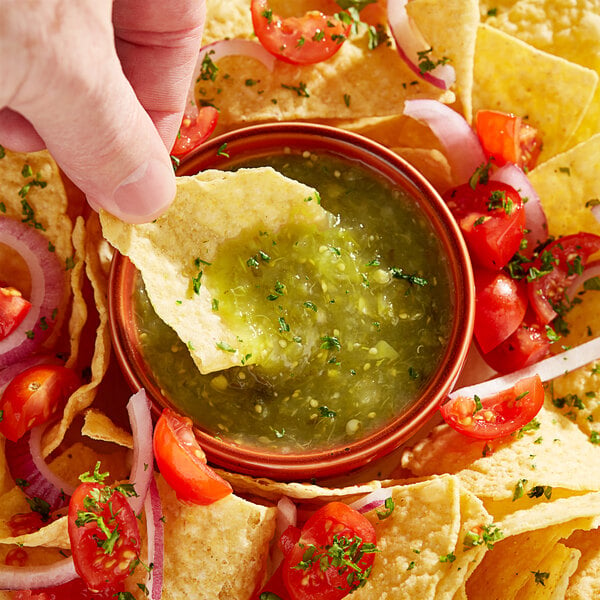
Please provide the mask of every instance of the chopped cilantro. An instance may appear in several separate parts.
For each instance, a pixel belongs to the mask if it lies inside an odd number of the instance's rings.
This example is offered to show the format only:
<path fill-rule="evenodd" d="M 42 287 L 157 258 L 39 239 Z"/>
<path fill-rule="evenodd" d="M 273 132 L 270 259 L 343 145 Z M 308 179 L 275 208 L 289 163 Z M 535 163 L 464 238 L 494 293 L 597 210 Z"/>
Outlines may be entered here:
<path fill-rule="evenodd" d="M 298 96 L 307 98 L 310 97 L 307 88 L 306 83 L 300 81 L 297 86 L 285 84 L 281 84 L 281 87 L 295 92 Z"/>
<path fill-rule="evenodd" d="M 323 349 L 334 349 L 338 351 L 341 350 L 341 344 L 338 338 L 334 336 L 322 336 L 320 339 L 322 343 L 320 347 Z"/>
<path fill-rule="evenodd" d="M 391 267 L 390 270 L 393 278 L 398 279 L 405 280 L 414 285 L 423 286 L 427 285 L 429 283 L 426 279 L 415 274 L 409 274 L 404 272 L 401 268 L 395 267 Z"/>
<path fill-rule="evenodd" d="M 220 341 L 216 343 L 217 348 L 226 352 L 233 353 L 237 351 L 230 345 L 226 342 L 222 341 Z"/>
<path fill-rule="evenodd" d="M 523 497 L 525 490 L 525 484 L 526 486 L 528 480 L 526 479 L 520 479 L 515 486 L 515 487 L 512 500 L 515 501 L 520 498 Z"/>
<path fill-rule="evenodd" d="M 225 142 L 218 148 L 217 152 L 217 156 L 220 156 L 228 158 L 230 156 L 226 151 L 227 146 L 227 142 Z"/>
<path fill-rule="evenodd" d="M 385 510 L 380 510 L 376 511 L 377 516 L 379 520 L 383 520 L 389 517 L 393 513 L 395 506 L 394 501 L 392 497 L 385 498 L 384 506 Z"/>
<path fill-rule="evenodd" d="M 542 496 L 549 500 L 550 500 L 552 493 L 552 486 L 542 486 L 538 485 L 531 488 L 531 490 L 526 494 L 530 498 L 541 498 Z"/>
<path fill-rule="evenodd" d="M 455 553 L 451 552 L 446 555 L 444 555 L 439 557 L 439 562 L 446 563 L 451 563 L 455 561 L 456 559 Z"/>
<path fill-rule="evenodd" d="M 535 571 L 531 571 L 532 574 L 534 574 L 535 582 L 537 584 L 541 584 L 539 585 L 545 586 L 545 582 L 549 579 L 551 573 L 547 572 Z"/>
<path fill-rule="evenodd" d="M 335 417 L 337 413 L 335 411 L 331 410 L 326 406 L 320 406 L 319 409 L 319 413 L 321 417 L 328 418 L 333 418 Z"/>
<path fill-rule="evenodd" d="M 437 66 L 444 65 L 448 63 L 450 59 L 446 57 L 443 57 L 435 61 L 431 57 L 431 53 L 433 52 L 433 48 L 431 46 L 429 49 L 420 51 L 417 52 L 418 58 L 418 64 L 420 73 L 423 74 L 433 71 Z"/>

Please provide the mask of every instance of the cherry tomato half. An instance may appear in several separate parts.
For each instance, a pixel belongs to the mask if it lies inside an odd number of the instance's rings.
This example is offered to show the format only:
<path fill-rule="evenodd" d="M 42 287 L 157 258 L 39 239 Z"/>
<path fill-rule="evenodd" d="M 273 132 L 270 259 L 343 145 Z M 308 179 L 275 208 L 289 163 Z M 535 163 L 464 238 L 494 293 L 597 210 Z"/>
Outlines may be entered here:
<path fill-rule="evenodd" d="M 525 214 L 523 202 L 517 191 L 509 185 L 500 182 L 490 181 L 486 183 L 477 183 L 474 188 L 469 184 L 464 184 L 446 192 L 444 198 L 458 223 L 469 250 L 473 263 L 488 269 L 497 270 L 505 266 L 519 248 L 522 240 L 525 223 Z"/>
<path fill-rule="evenodd" d="M 154 433 L 153 444 L 155 457 L 159 470 L 167 482 L 175 491 L 178 498 L 183 501 L 203 505 L 208 505 L 226 496 L 232 492 L 231 486 L 208 466 L 205 455 L 197 441 L 192 428 L 192 422 L 189 418 L 180 416 L 166 407 L 158 420 Z"/>
<path fill-rule="evenodd" d="M 492 271 L 484 269 L 474 269 L 476 293 L 476 307 L 474 327 L 474 334 L 481 351 L 485 354 L 497 346 L 515 331 L 524 318 L 528 304 L 527 287 L 524 281 L 514 279 L 502 271 Z"/>
<path fill-rule="evenodd" d="M 25 318 L 31 308 L 31 303 L 22 297 L 21 293 L 13 287 L 0 287 L 0 340 L 9 336 L 20 324 Z"/>
<path fill-rule="evenodd" d="M 522 118 L 516 115 L 492 110 L 481 110 L 476 113 L 475 122 L 477 134 L 487 157 L 492 159 L 496 165 L 501 166 L 508 162 L 513 163 L 525 170 L 530 170 L 535 167 L 542 145 L 542 141 L 537 129 L 524 122 Z"/>
<path fill-rule="evenodd" d="M 273 13 L 269 6 L 268 0 L 252 0 L 251 9 L 254 31 L 261 44 L 271 53 L 281 60 L 294 64 L 304 65 L 317 63 L 329 58 L 338 51 L 350 32 L 350 24 L 346 25 L 336 17 L 326 15 L 317 11 L 312 11 L 301 17 L 289 17 L 284 19 Z"/>
<path fill-rule="evenodd" d="M 283 561 L 282 574 L 283 580 L 291 600 L 339 600 L 361 585 L 360 574 L 367 574 L 375 559 L 374 551 L 376 539 L 375 530 L 367 518 L 345 504 L 338 502 L 331 502 L 317 510 L 306 522 L 302 528 L 299 540 L 289 549 Z M 335 554 L 342 555 L 356 565 L 356 571 L 344 565 L 336 567 Z"/>
<path fill-rule="evenodd" d="M 448 401 L 440 407 L 441 414 L 447 424 L 457 431 L 469 437 L 480 439 L 490 440 L 506 436 L 518 430 L 532 420 L 542 407 L 544 399 L 544 390 L 540 377 L 536 375 L 521 380 L 508 390 L 501 391 L 493 396 L 479 399 L 479 405 L 475 398 L 459 396 Z"/>
<path fill-rule="evenodd" d="M 0 422 L 0 432 L 8 439 L 15 442 L 34 426 L 46 422 L 63 407 L 69 397 L 81 384 L 80 379 L 72 369 L 60 365 L 44 364 L 31 367 L 18 374 L 7 386 L 0 400 L 0 408 L 3 412 L 3 418 Z"/>
<path fill-rule="evenodd" d="M 218 110 L 210 105 L 199 108 L 197 117 L 194 119 L 184 116 L 179 132 L 172 149 L 171 154 L 176 157 L 179 158 L 187 154 L 196 148 L 209 137 L 214 131 L 216 127 L 218 119 Z"/>
<path fill-rule="evenodd" d="M 543 324 L 549 323 L 557 314 L 553 307 L 560 305 L 564 298 L 564 293 L 573 279 L 582 272 L 590 256 L 600 250 L 600 236 L 589 233 L 578 233 L 558 238 L 547 246 L 533 262 L 528 271 L 528 292 L 530 301 L 539 322 Z"/>
<path fill-rule="evenodd" d="M 141 543 L 137 519 L 125 495 L 103 484 L 92 482 L 85 482 L 77 487 L 70 500 L 68 514 L 68 530 L 75 568 L 90 590 L 94 592 L 109 590 L 117 593 L 139 558 Z"/>
<path fill-rule="evenodd" d="M 525 319 L 510 336 L 495 348 L 482 356 L 488 365 L 500 373 L 509 373 L 533 364 L 549 355 L 551 343 L 549 339 L 544 326 L 536 322 L 534 316 L 528 312 Z"/>

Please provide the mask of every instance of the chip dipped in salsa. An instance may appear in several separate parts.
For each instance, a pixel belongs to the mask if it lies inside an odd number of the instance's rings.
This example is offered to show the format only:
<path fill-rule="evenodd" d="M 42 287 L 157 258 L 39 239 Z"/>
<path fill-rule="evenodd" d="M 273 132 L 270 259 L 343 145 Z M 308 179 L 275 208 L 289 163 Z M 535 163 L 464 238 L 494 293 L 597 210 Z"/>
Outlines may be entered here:
<path fill-rule="evenodd" d="M 369 433 L 404 411 L 415 401 L 437 367 L 446 349 L 453 323 L 453 302 L 448 263 L 439 241 L 421 209 L 404 193 L 357 162 L 324 153 L 297 152 L 259 159 L 248 167 L 269 164 L 277 170 L 318 190 L 322 207 L 330 212 L 330 226 L 323 228 L 310 223 L 290 224 L 276 231 L 260 226 L 222 243 L 210 261 L 198 258 L 196 282 L 211 291 L 211 311 L 234 330 L 243 349 L 240 366 L 202 374 L 193 362 L 185 342 L 155 314 L 140 277 L 135 295 L 135 308 L 142 352 L 165 396 L 203 430 L 242 445 L 296 452 L 349 443 Z M 217 341 L 215 352 L 232 353 L 240 350 L 229 343 Z"/>

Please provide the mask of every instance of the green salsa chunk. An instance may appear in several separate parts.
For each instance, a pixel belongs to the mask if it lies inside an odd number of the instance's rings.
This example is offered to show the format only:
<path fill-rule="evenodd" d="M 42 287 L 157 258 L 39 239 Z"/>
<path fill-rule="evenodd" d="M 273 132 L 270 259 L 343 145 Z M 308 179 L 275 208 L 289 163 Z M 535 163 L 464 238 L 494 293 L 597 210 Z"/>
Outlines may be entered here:
<path fill-rule="evenodd" d="M 335 215 L 334 226 L 323 230 L 311 225 L 289 225 L 276 232 L 261 229 L 223 244 L 211 264 L 202 265 L 203 284 L 213 296 L 212 309 L 237 333 L 246 350 L 242 366 L 202 376 L 195 366 L 183 342 L 154 314 L 140 279 L 135 300 L 143 353 L 164 393 L 201 428 L 221 438 L 245 445 L 295 452 L 347 444 L 384 424 L 413 402 L 438 365 L 449 339 L 452 312 L 448 265 L 431 226 L 408 197 L 354 162 L 327 155 L 283 155 L 243 166 L 263 166 L 266 162 L 287 176 L 318 189 L 323 206 Z M 231 352 L 237 349 L 217 344 L 219 351 Z"/>

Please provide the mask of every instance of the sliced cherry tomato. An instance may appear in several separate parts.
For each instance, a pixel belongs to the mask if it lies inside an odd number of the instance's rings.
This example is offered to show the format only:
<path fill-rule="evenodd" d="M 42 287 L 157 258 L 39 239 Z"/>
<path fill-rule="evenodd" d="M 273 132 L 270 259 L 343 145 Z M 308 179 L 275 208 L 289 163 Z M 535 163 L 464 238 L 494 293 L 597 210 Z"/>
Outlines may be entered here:
<path fill-rule="evenodd" d="M 0 422 L 0 432 L 11 441 L 15 442 L 34 426 L 46 422 L 63 407 L 69 397 L 80 385 L 80 379 L 72 369 L 60 365 L 44 364 L 31 367 L 18 374 L 7 386 L 0 400 L 0 408 L 3 412 L 3 418 Z"/>
<path fill-rule="evenodd" d="M 261 44 L 271 53 L 285 62 L 302 65 L 318 63 L 329 58 L 338 51 L 350 32 L 350 24 L 345 24 L 336 17 L 326 15 L 317 11 L 312 11 L 301 17 L 289 17 L 284 19 L 273 13 L 269 6 L 268 0 L 252 0 L 251 9 L 254 31 Z"/>
<path fill-rule="evenodd" d="M 180 416 L 170 409 L 165 408 L 159 419 L 154 432 L 153 444 L 156 462 L 160 471 L 169 485 L 174 489 L 178 498 L 183 501 L 203 505 L 208 505 L 226 496 L 232 492 L 231 486 L 208 466 L 205 455 L 197 441 L 192 429 L 192 422 L 189 418 Z"/>
<path fill-rule="evenodd" d="M 546 247 L 539 255 L 531 265 L 528 271 L 528 291 L 531 304 L 540 323 L 545 324 L 549 323 L 557 314 L 554 308 L 559 306 L 564 299 L 564 293 L 573 279 L 582 272 L 590 256 L 600 251 L 600 236 L 589 233 L 577 233 L 557 239 Z"/>
<path fill-rule="evenodd" d="M 474 327 L 474 335 L 483 353 L 487 353 L 511 335 L 517 328 L 524 318 L 528 302 L 526 282 L 519 280 L 515 280 L 503 271 L 490 271 L 486 269 L 474 269 L 476 293 L 476 307 Z"/>
<path fill-rule="evenodd" d="M 490 181 L 485 183 L 478 183 L 473 187 L 469 184 L 464 184 L 445 193 L 444 198 L 457 221 L 467 244 L 473 263 L 488 269 L 497 270 L 505 266 L 519 248 L 522 240 L 525 223 L 525 214 L 523 202 L 517 191 L 509 185 L 500 182 Z"/>
<path fill-rule="evenodd" d="M 215 130 L 218 120 L 218 110 L 211 106 L 205 106 L 199 108 L 197 117 L 193 120 L 191 118 L 184 116 L 179 132 L 172 149 L 171 154 L 179 158 L 187 154 L 196 148 L 209 137 Z"/>
<path fill-rule="evenodd" d="M 544 390 L 540 377 L 536 375 L 521 380 L 509 389 L 500 392 L 490 397 L 478 399 L 470 397 L 457 397 L 448 401 L 439 408 L 446 423 L 459 432 L 467 436 L 479 439 L 490 440 L 506 436 L 518 430 L 532 420 L 542 407 L 544 399 Z"/>
<path fill-rule="evenodd" d="M 17 537 L 23 535 L 33 533 L 41 529 L 47 522 L 47 519 L 45 523 L 44 520 L 39 512 L 30 511 L 26 513 L 19 513 L 15 514 L 8 520 L 7 524 L 13 537 Z"/>
<path fill-rule="evenodd" d="M 282 569 L 282 577 L 291 600 L 337 600 L 346 596 L 362 584 L 374 561 L 376 536 L 372 524 L 362 515 L 345 504 L 338 502 L 332 502 L 324 506 L 311 515 L 302 528 L 300 537 L 285 556 Z M 348 567 L 348 563 L 353 564 L 355 568 Z"/>
<path fill-rule="evenodd" d="M 487 364 L 500 373 L 509 373 L 533 364 L 549 355 L 551 343 L 544 326 L 536 322 L 534 315 L 527 314 L 526 318 L 510 336 L 495 348 L 483 356 Z"/>
<path fill-rule="evenodd" d="M 513 163 L 526 170 L 530 170 L 535 167 L 542 145 L 542 141 L 537 129 L 524 122 L 522 118 L 516 115 L 492 110 L 481 110 L 476 113 L 475 123 L 478 136 L 487 157 L 492 159 L 496 165 L 501 166 L 508 162 Z"/>
<path fill-rule="evenodd" d="M 20 324 L 25 318 L 31 308 L 31 303 L 22 297 L 21 293 L 13 287 L 0 287 L 0 340 L 9 336 Z"/>
<path fill-rule="evenodd" d="M 123 583 L 133 569 L 139 557 L 141 542 L 137 519 L 125 495 L 120 491 L 100 483 L 86 482 L 77 487 L 70 500 L 68 514 L 68 531 L 75 568 L 90 590 L 94 592 L 112 590 L 114 594 L 121 590 Z"/>

